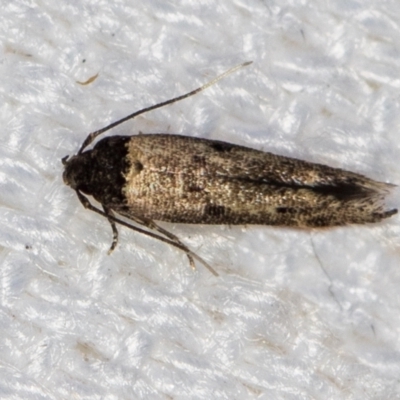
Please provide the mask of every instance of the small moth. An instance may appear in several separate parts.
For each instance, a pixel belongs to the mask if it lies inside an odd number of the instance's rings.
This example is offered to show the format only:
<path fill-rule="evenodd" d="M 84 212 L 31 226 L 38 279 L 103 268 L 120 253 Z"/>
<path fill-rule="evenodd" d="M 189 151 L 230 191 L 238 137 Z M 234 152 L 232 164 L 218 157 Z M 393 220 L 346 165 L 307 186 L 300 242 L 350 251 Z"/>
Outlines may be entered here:
<path fill-rule="evenodd" d="M 393 185 L 375 181 L 359 174 L 328 166 L 273 154 L 225 142 L 170 134 L 142 134 L 130 136 L 111 136 L 102 139 L 90 149 L 86 149 L 99 135 L 120 124 L 143 113 L 171 104 L 200 92 L 236 70 L 251 63 L 247 62 L 233 68 L 206 84 L 188 93 L 135 112 L 89 135 L 75 156 L 62 158 L 64 168 L 63 181 L 74 190 L 83 206 L 107 218 L 113 231 L 113 239 L 109 252 L 114 250 L 118 241 L 117 223 L 174 246 L 185 252 L 193 269 L 195 259 L 207 267 L 213 274 L 218 275 L 203 259 L 193 252 L 174 235 L 156 224 L 154 220 L 176 223 L 203 224 L 248 224 L 275 225 L 308 228 L 370 223 L 377 222 L 396 214 L 398 209 L 385 210 L 383 202 L 385 196 Z M 86 195 L 90 195 L 101 204 L 102 210 L 92 205 Z M 136 226 L 114 216 L 114 212 L 133 221 Z"/>

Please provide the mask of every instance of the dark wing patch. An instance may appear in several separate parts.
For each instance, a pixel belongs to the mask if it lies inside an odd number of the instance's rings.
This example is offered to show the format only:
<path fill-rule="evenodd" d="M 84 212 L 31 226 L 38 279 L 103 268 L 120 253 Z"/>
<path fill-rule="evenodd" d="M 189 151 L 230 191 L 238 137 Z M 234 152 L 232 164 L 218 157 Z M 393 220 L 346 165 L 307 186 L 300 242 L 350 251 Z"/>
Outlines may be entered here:
<path fill-rule="evenodd" d="M 132 166 L 135 170 L 136 171 L 139 173 L 143 170 L 144 166 L 143 165 L 140 161 L 136 160 L 133 164 Z"/>
<path fill-rule="evenodd" d="M 202 192 L 203 190 L 203 188 L 199 186 L 192 185 L 188 187 L 188 191 L 191 192 Z"/>
<path fill-rule="evenodd" d="M 323 186 L 324 185 L 310 187 L 311 190 L 317 193 L 324 195 L 333 196 L 339 200 L 343 201 L 368 197 L 374 194 L 374 190 L 369 189 L 362 186 L 356 183 L 341 183 Z"/>
<path fill-rule="evenodd" d="M 276 212 L 282 214 L 288 213 L 290 210 L 289 208 L 285 207 L 278 207 L 277 209 L 276 207 Z"/>
<path fill-rule="evenodd" d="M 206 158 L 204 156 L 194 155 L 192 157 L 192 163 L 196 165 L 205 166 L 206 164 Z"/>
<path fill-rule="evenodd" d="M 230 152 L 232 148 L 236 147 L 236 146 L 229 143 L 218 141 L 213 141 L 209 144 L 212 149 L 218 152 Z"/>
<path fill-rule="evenodd" d="M 209 204 L 204 207 L 204 215 L 209 216 L 215 217 L 216 218 L 225 216 L 226 212 L 226 208 L 223 206 L 216 205 L 212 204 Z"/>

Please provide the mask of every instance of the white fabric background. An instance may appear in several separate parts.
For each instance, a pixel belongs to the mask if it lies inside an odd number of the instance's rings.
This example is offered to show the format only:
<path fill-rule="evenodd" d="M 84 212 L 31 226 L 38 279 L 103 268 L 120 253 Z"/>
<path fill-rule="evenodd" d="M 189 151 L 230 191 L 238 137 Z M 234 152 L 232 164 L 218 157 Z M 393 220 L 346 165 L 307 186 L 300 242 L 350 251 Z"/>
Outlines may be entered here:
<path fill-rule="evenodd" d="M 358 0 L 278 0 L 182 1 L 88 0 L 57 2 L 50 0 L 0 0 L 0 116 L 1 124 L 0 167 L 0 399 L 400 399 L 400 225 L 398 216 L 375 225 L 308 231 L 263 227 L 163 225 L 212 264 L 220 274 L 216 279 L 200 265 L 194 273 L 180 251 L 121 227 L 118 250 L 107 256 L 112 234 L 107 221 L 82 208 L 73 191 L 62 183 L 61 157 L 75 153 L 87 134 L 135 110 L 170 98 L 199 86 L 234 65 L 251 59 L 255 63 L 195 97 L 140 117 L 115 129 L 111 134 L 169 132 L 223 140 L 348 169 L 385 182 L 400 183 L 399 99 L 400 79 L 400 10 L 398 1 Z M 388 198 L 388 207 L 400 207 L 399 189 Z M 77 84 L 97 74 L 97 80 L 85 86 Z"/>

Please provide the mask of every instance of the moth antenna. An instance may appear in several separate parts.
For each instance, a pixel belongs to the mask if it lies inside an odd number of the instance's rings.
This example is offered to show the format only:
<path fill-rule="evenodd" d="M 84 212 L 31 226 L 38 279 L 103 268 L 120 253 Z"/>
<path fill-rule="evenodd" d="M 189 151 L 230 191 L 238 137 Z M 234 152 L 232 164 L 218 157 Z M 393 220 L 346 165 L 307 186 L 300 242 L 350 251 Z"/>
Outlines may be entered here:
<path fill-rule="evenodd" d="M 202 86 L 187 93 L 176 97 L 166 101 L 144 108 L 129 115 L 121 119 L 116 121 L 101 129 L 91 133 L 88 136 L 84 141 L 77 154 L 81 154 L 85 148 L 89 145 L 100 135 L 105 132 L 122 123 L 139 115 L 155 109 L 160 108 L 165 106 L 179 101 L 192 96 L 202 91 L 215 84 L 223 78 L 240 69 L 251 64 L 252 60 L 238 65 L 228 70 Z"/>

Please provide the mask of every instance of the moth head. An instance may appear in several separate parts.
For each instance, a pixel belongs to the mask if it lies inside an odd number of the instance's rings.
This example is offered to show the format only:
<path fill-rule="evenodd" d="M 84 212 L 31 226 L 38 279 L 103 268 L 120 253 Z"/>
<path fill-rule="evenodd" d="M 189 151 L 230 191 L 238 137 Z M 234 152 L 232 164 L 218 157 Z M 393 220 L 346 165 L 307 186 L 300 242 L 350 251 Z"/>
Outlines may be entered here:
<path fill-rule="evenodd" d="M 72 189 L 77 190 L 81 189 L 86 181 L 87 165 L 88 162 L 87 153 L 83 153 L 71 157 L 67 156 L 63 157 L 61 161 L 64 166 L 63 179 L 64 183 L 72 188 Z"/>

